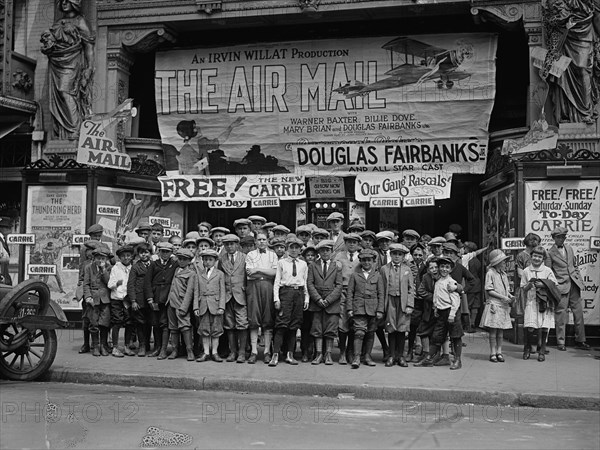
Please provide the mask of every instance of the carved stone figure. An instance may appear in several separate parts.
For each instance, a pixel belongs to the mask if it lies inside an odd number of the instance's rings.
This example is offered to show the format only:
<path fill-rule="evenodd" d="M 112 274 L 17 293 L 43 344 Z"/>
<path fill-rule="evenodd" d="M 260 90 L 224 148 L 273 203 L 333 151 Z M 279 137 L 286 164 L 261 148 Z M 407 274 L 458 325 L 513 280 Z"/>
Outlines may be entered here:
<path fill-rule="evenodd" d="M 546 44 L 548 51 L 544 69 L 539 73 L 544 80 L 548 75 L 548 67 L 563 54 L 573 60 L 559 79 L 550 75 L 550 93 L 554 106 L 555 118 L 557 122 L 594 123 L 598 115 L 597 108 L 600 96 L 600 3 L 596 0 L 544 0 L 543 5 L 543 19 L 546 35 Z"/>
<path fill-rule="evenodd" d="M 91 116 L 91 91 L 93 78 L 95 55 L 95 39 L 86 20 L 81 14 L 81 6 L 82 0 L 58 0 L 59 5 L 64 17 L 55 22 L 52 27 L 41 35 L 42 51 L 49 59 L 49 106 L 53 121 L 53 137 L 60 139 L 77 139 L 80 126 L 84 118 Z"/>

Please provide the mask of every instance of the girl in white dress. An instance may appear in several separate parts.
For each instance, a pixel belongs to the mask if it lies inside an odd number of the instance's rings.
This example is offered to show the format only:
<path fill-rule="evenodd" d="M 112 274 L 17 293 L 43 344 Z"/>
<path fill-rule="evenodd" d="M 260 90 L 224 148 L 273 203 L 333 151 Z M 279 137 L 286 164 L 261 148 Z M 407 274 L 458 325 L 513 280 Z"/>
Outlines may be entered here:
<path fill-rule="evenodd" d="M 525 268 L 521 280 L 521 287 L 526 297 L 524 317 L 524 327 L 527 331 L 526 336 L 523 357 L 525 360 L 529 359 L 534 339 L 534 330 L 541 330 L 538 334 L 537 344 L 540 349 L 538 355 L 538 361 L 545 361 L 546 342 L 548 334 L 548 330 L 555 327 L 554 311 L 549 302 L 541 308 L 538 299 L 537 291 L 541 289 L 546 289 L 545 284 L 540 280 L 548 280 L 556 284 L 557 281 L 552 270 L 543 264 L 546 254 L 544 247 L 538 246 L 532 250 L 530 265 Z"/>

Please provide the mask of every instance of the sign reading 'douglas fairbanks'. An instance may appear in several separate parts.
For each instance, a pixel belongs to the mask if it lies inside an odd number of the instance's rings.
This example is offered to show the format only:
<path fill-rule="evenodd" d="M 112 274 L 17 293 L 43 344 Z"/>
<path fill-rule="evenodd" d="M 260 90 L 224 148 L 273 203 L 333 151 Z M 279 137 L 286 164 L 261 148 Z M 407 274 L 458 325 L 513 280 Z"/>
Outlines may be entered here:
<path fill-rule="evenodd" d="M 208 201 L 211 208 L 238 208 L 247 206 L 244 201 L 263 198 L 278 198 L 282 200 L 298 200 L 306 197 L 305 182 L 305 176 L 277 174 L 279 175 L 219 176 L 190 176 L 158 177 L 161 187 L 162 201 Z"/>
<path fill-rule="evenodd" d="M 457 173 L 483 173 L 485 169 L 489 121 L 495 94 L 495 69 L 496 35 L 484 33 L 466 34 L 400 36 L 265 43 L 216 48 L 158 51 L 156 58 L 155 87 L 158 123 L 165 150 L 167 173 L 219 175 L 291 172 L 307 176 L 345 176 L 371 172 L 442 171 Z"/>

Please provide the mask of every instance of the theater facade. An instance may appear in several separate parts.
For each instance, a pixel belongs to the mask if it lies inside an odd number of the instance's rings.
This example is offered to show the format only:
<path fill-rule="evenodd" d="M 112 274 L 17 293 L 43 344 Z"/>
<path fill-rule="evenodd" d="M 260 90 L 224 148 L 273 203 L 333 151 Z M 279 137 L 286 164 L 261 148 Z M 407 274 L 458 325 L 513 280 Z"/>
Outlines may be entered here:
<path fill-rule="evenodd" d="M 11 270 L 17 279 L 44 275 L 65 308 L 71 307 L 75 273 L 68 264 L 90 223 L 102 223 L 113 246 L 133 233 L 139 219 L 160 221 L 171 235 L 191 230 L 202 220 L 228 227 L 238 218 L 258 214 L 290 228 L 310 222 L 322 227 L 331 211 L 362 220 L 370 230 L 411 228 L 433 236 L 445 233 L 452 222 L 462 225 L 464 238 L 517 254 L 519 238 L 533 230 L 550 243 L 550 230 L 557 225 L 569 227 L 590 290 L 584 293 L 586 323 L 600 325 L 599 277 L 600 171 L 598 108 L 599 69 L 592 44 L 600 39 L 600 12 L 591 0 L 577 0 L 570 11 L 556 9 L 558 2 L 481 0 L 208 0 L 102 0 L 22 2 L 7 0 L 0 2 L 4 23 L 0 101 L 1 215 L 10 217 L 14 232 L 36 235 L 35 245 L 13 244 Z M 70 78 L 54 70 L 65 63 L 55 31 L 66 22 L 75 25 L 83 70 Z M 60 87 L 76 79 L 81 93 L 70 99 Z M 56 266 L 49 273 L 34 273 L 29 268 L 38 265 Z M 567 30 L 569 16 L 581 25 Z"/>

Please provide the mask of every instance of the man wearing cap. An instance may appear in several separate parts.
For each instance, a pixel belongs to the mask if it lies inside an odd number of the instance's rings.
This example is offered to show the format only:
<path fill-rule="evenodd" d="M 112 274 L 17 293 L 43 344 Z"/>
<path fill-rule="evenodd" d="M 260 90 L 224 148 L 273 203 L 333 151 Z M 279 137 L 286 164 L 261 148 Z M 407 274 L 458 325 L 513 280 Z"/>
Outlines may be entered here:
<path fill-rule="evenodd" d="M 573 312 L 575 332 L 575 347 L 587 350 L 591 347 L 586 342 L 581 294 L 585 286 L 575 260 L 573 248 L 565 243 L 568 231 L 565 227 L 557 227 L 550 233 L 555 243 L 549 250 L 544 264 L 553 271 L 558 283 L 557 287 L 561 295 L 561 300 L 555 311 L 556 333 L 558 350 L 562 351 L 566 350 L 566 326 L 568 322 L 568 308 Z"/>
<path fill-rule="evenodd" d="M 222 239 L 225 235 L 230 234 L 230 230 L 224 227 L 215 227 L 211 229 L 211 233 L 210 235 L 214 242 L 214 248 L 221 257 L 225 252 L 224 245 L 223 247 Z"/>
<path fill-rule="evenodd" d="M 298 238 L 303 241 L 304 247 L 311 245 L 312 245 L 311 236 L 311 228 L 306 225 L 301 225 L 296 228 L 296 233 L 295 233 Z"/>
<path fill-rule="evenodd" d="M 246 292 L 246 270 L 245 261 L 246 255 L 238 250 L 240 238 L 232 234 L 228 234 L 222 238 L 225 247 L 226 253 L 220 257 L 218 268 L 225 274 L 226 305 L 223 320 L 223 327 L 226 331 L 229 343 L 230 353 L 225 361 L 241 363 L 247 362 L 245 354 L 248 334 L 248 322 Z"/>
<path fill-rule="evenodd" d="M 389 247 L 393 240 L 394 236 L 393 232 L 388 230 L 380 232 L 376 234 L 376 240 L 378 248 L 377 250 L 378 256 L 376 263 L 378 267 L 382 267 L 388 263 L 391 259 Z"/>
<path fill-rule="evenodd" d="M 288 256 L 278 261 L 273 291 L 274 307 L 278 312 L 275 319 L 274 353 L 269 366 L 273 367 L 278 364 L 279 356 L 284 339 L 286 340 L 288 352 L 285 361 L 293 366 L 298 364 L 293 355 L 295 346 L 297 329 L 301 326 L 303 318 L 303 311 L 309 308 L 309 294 L 307 288 L 308 265 L 299 257 L 303 242 L 295 236 L 286 241 Z"/>
<path fill-rule="evenodd" d="M 248 221 L 249 219 L 251 223 L 251 230 L 254 235 L 257 235 L 255 234 L 262 231 L 262 229 L 263 225 L 267 222 L 265 218 L 261 216 L 257 215 L 252 215 L 248 217 Z"/>
<path fill-rule="evenodd" d="M 312 233 L 312 237 L 313 245 L 316 246 L 321 241 L 329 238 L 329 233 L 328 231 L 321 228 L 316 228 Z"/>
<path fill-rule="evenodd" d="M 93 356 L 108 356 L 108 332 L 110 325 L 110 293 L 107 284 L 109 280 L 110 272 L 110 263 L 108 262 L 111 256 L 110 251 L 106 245 L 100 245 L 93 252 L 94 262 L 86 267 L 84 271 L 83 294 L 84 300 L 92 310 L 90 317 L 90 325 L 89 329 L 91 334 L 93 351 Z"/>
<path fill-rule="evenodd" d="M 153 312 L 147 303 L 144 293 L 144 287 L 145 275 L 151 263 L 151 249 L 149 244 L 144 241 L 136 246 L 135 249 L 137 256 L 137 260 L 133 265 L 129 275 L 127 286 L 127 291 L 128 299 L 131 304 L 131 318 L 135 325 L 137 337 L 139 342 L 138 357 L 145 357 L 150 348 L 150 335 L 152 328 L 152 316 Z M 155 341 L 157 337 L 155 334 Z"/>
<path fill-rule="evenodd" d="M 256 234 L 257 249 L 249 252 L 246 256 L 245 262 L 247 277 L 247 303 L 251 348 L 251 353 L 248 363 L 252 364 L 256 362 L 258 351 L 258 329 L 261 328 L 263 333 L 265 346 L 264 363 L 268 364 L 271 359 L 271 347 L 273 335 L 274 320 L 273 285 L 279 258 L 272 250 L 268 249 L 266 232 L 259 230 Z"/>
<path fill-rule="evenodd" d="M 445 238 L 438 236 L 436 236 L 429 241 L 428 246 L 430 253 L 426 260 L 427 263 L 430 259 L 434 257 L 438 258 L 442 256 L 442 247 L 446 242 Z"/>
<path fill-rule="evenodd" d="M 240 243 L 241 251 L 246 255 L 250 252 L 254 250 L 255 250 L 256 241 L 254 237 L 254 236 L 249 235 L 240 239 Z"/>
<path fill-rule="evenodd" d="M 119 261 L 111 268 L 109 280 L 107 285 L 110 290 L 111 308 L 112 343 L 113 347 L 112 355 L 116 357 L 122 357 L 125 355 L 132 356 L 135 354 L 129 349 L 128 345 L 131 340 L 133 329 L 132 322 L 130 318 L 130 302 L 127 298 L 127 288 L 128 280 L 132 266 L 131 264 L 134 254 L 134 250 L 132 246 L 127 245 L 120 248 L 116 251 Z M 118 347 L 119 333 L 121 327 L 125 326 L 124 347 L 124 352 L 121 352 Z"/>
<path fill-rule="evenodd" d="M 374 336 L 379 322 L 384 316 L 384 290 L 383 279 L 374 266 L 377 255 L 374 250 L 364 249 L 359 253 L 360 266 L 351 274 L 348 285 L 348 293 L 346 307 L 348 316 L 353 320 L 353 330 L 355 335 L 354 344 L 354 358 L 352 362 L 352 368 L 359 368 L 361 361 L 361 351 L 364 339 L 365 364 L 369 366 L 376 366 L 371 356 L 374 340 Z"/>
<path fill-rule="evenodd" d="M 316 356 L 312 364 L 317 365 L 324 361 L 326 365 L 334 364 L 331 355 L 334 340 L 337 336 L 339 321 L 341 292 L 342 288 L 342 262 L 331 260 L 334 243 L 330 240 L 323 240 L 316 246 L 320 259 L 308 266 L 307 287 L 310 298 L 309 310 L 312 314 L 312 321 L 310 334 L 314 337 Z"/>
<path fill-rule="evenodd" d="M 420 234 L 416 231 L 412 229 L 408 229 L 403 231 L 402 236 L 402 243 L 406 248 L 410 250 L 413 245 L 417 244 L 420 238 Z M 412 262 L 412 256 L 409 252 L 405 257 L 405 262 L 408 263 Z"/>
<path fill-rule="evenodd" d="M 396 363 L 403 368 L 408 366 L 404 356 L 405 334 L 410 328 L 410 321 L 414 306 L 414 296 L 415 290 L 413 276 L 409 265 L 405 263 L 405 257 L 409 252 L 404 244 L 392 243 L 390 249 L 391 261 L 379 269 L 384 284 L 385 328 L 388 333 L 390 356 L 385 363 L 386 367 L 391 367 Z"/>
<path fill-rule="evenodd" d="M 342 264 L 342 290 L 340 304 L 340 318 L 338 326 L 338 341 L 340 352 L 339 364 L 346 365 L 348 360 L 352 361 L 353 345 L 354 336 L 352 330 L 351 322 L 347 314 L 346 305 L 348 284 L 350 276 L 360 264 L 359 257 L 361 238 L 357 233 L 349 233 L 344 236 L 346 251 L 338 253 L 334 258 Z"/>
<path fill-rule="evenodd" d="M 251 234 L 251 229 L 252 223 L 250 220 L 243 218 L 234 221 L 234 228 L 235 232 L 240 239 L 241 239 Z"/>
<path fill-rule="evenodd" d="M 333 252 L 334 256 L 338 253 L 345 250 L 345 243 L 343 238 L 345 234 L 342 229 L 344 221 L 344 215 L 338 212 L 332 212 L 327 218 L 327 223 L 329 228 L 330 234 L 330 238 L 334 243 Z"/>
<path fill-rule="evenodd" d="M 140 222 L 139 222 L 138 226 L 135 230 L 139 237 L 141 237 L 147 242 L 149 242 L 152 229 L 151 224 L 147 221 L 142 221 Z"/>
<path fill-rule="evenodd" d="M 277 238 L 281 238 L 286 239 L 291 230 L 285 226 L 280 224 L 281 225 L 276 225 L 272 227 L 271 232 L 272 232 L 274 237 Z"/>
<path fill-rule="evenodd" d="M 152 322 L 155 344 L 155 350 L 147 356 L 151 357 L 156 357 L 161 360 L 167 358 L 167 350 L 169 335 L 167 308 L 168 295 L 177 265 L 176 261 L 172 258 L 172 244 L 165 242 L 159 242 L 157 245 L 159 259 L 152 261 L 145 275 L 144 284 L 144 293 L 147 302 L 152 309 L 153 313 L 153 318 Z"/>
<path fill-rule="evenodd" d="M 100 242 L 96 240 L 87 240 L 82 247 L 82 252 L 85 256 L 85 260 L 79 265 L 78 282 L 75 295 L 75 300 L 79 301 L 83 299 L 82 304 L 82 326 L 84 342 L 78 353 L 88 353 L 90 350 L 90 333 L 89 329 L 92 312 L 92 306 L 88 305 L 83 296 L 84 271 L 87 266 L 93 263 L 94 259 L 93 252 L 100 244 Z"/>

